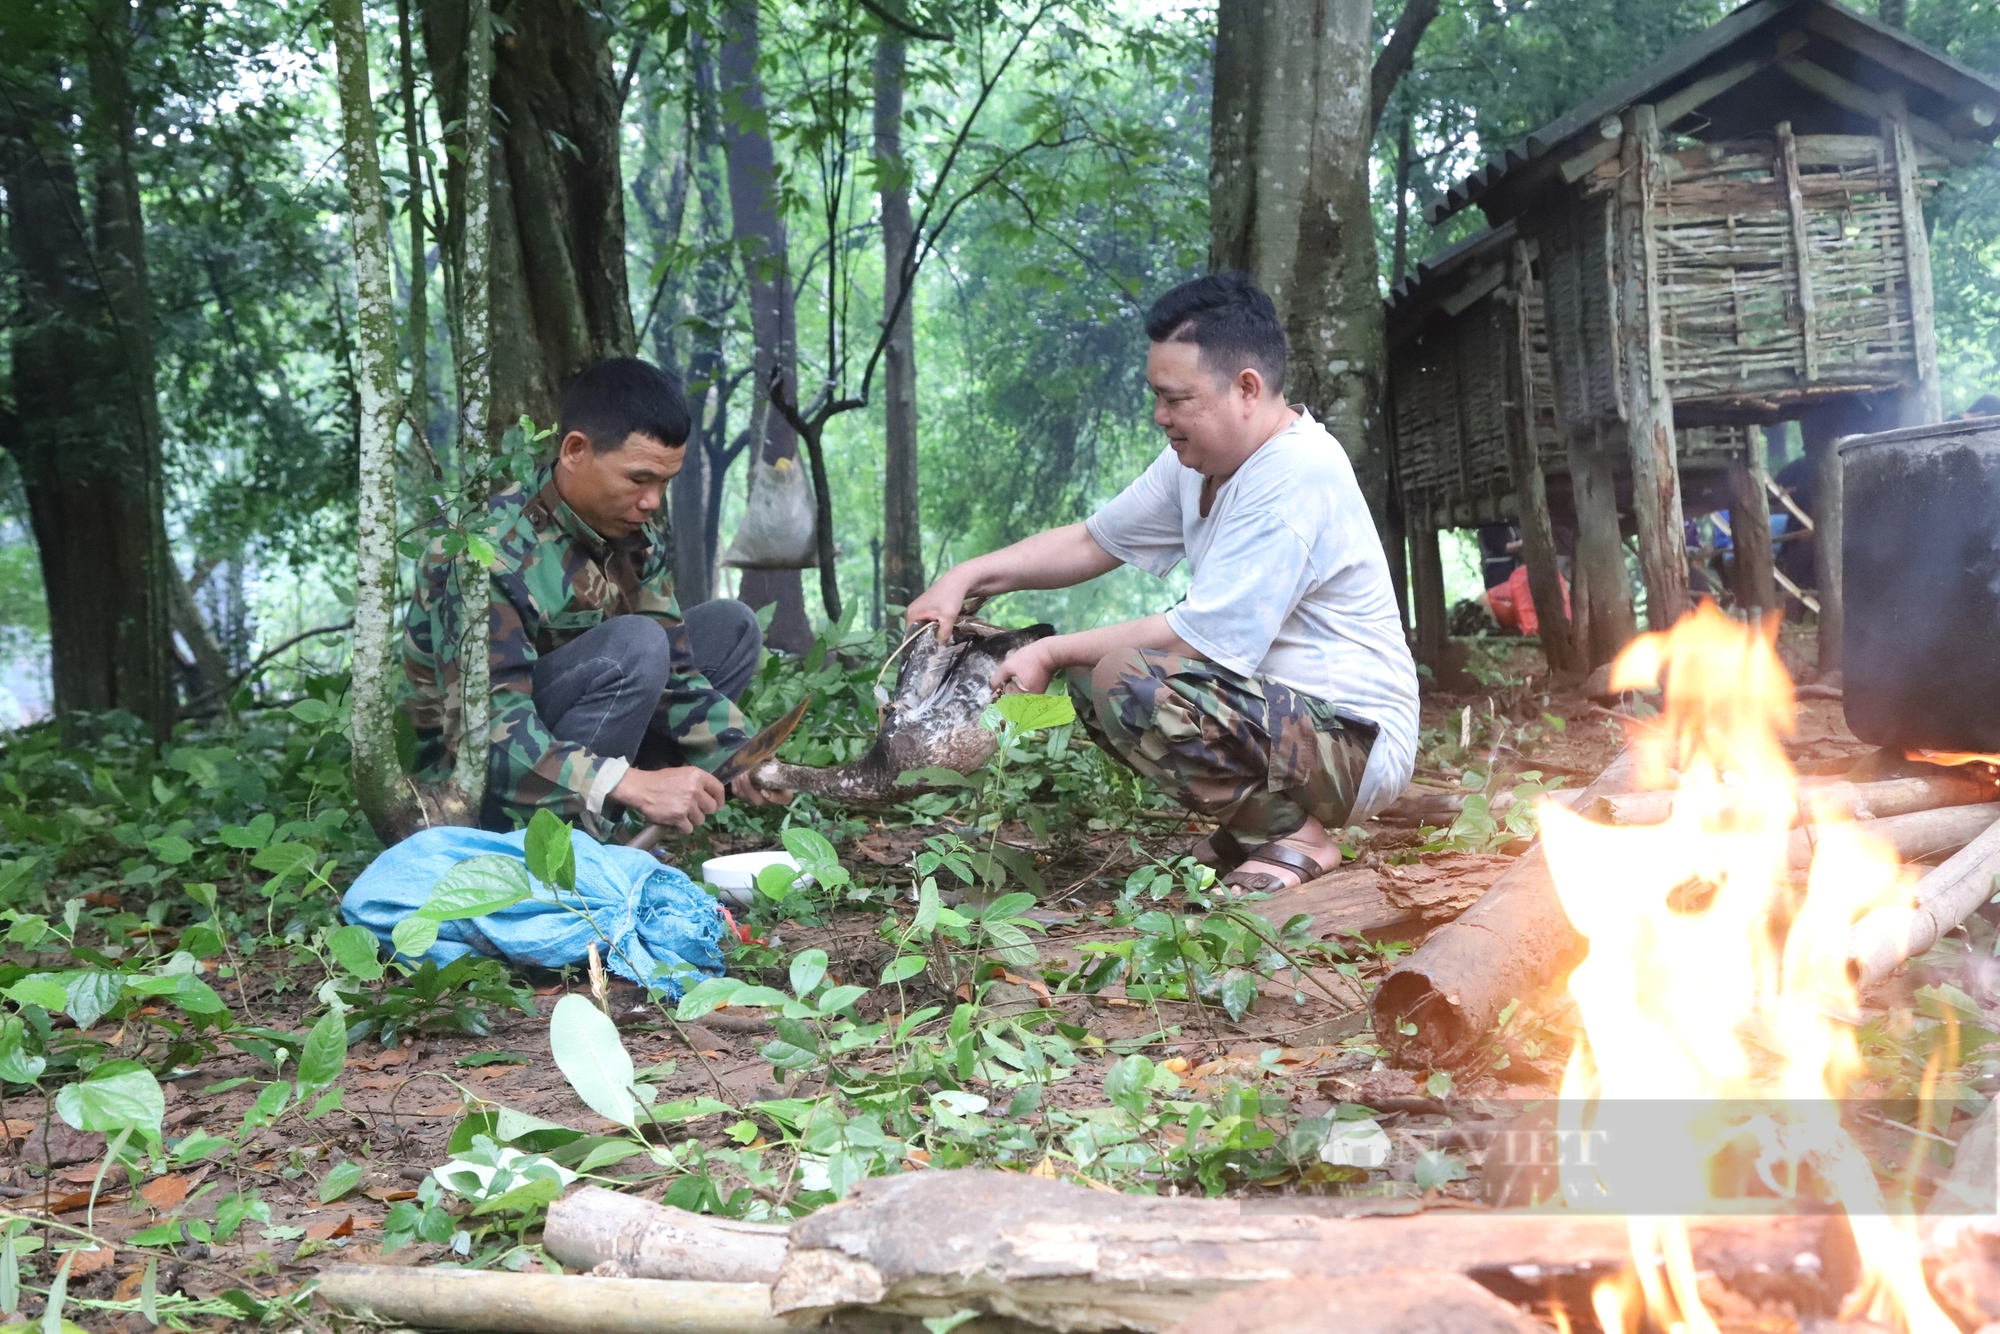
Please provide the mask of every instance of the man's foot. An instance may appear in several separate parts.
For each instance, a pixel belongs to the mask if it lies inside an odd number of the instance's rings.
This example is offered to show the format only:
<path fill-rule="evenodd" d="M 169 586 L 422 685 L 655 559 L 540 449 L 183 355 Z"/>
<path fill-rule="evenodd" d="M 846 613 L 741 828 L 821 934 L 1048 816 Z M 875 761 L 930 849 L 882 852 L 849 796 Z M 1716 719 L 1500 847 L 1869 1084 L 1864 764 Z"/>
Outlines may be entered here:
<path fill-rule="evenodd" d="M 1340 865 L 1341 849 L 1318 821 L 1308 816 L 1306 824 L 1286 837 L 1243 849 L 1247 854 L 1241 864 L 1224 876 L 1221 883 L 1235 894 L 1268 893 L 1295 887 L 1326 874 Z"/>

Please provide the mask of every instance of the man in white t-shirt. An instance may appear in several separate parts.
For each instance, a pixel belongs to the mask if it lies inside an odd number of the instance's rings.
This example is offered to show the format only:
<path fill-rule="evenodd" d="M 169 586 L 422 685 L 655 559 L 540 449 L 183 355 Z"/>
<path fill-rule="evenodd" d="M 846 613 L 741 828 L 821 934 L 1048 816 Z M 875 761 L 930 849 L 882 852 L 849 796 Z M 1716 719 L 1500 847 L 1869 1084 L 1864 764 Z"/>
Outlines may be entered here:
<path fill-rule="evenodd" d="M 1163 577 L 1185 559 L 1192 580 L 1186 599 L 1165 614 L 1037 641 L 1012 653 L 994 675 L 994 688 L 1042 692 L 1057 671 L 1068 671 L 1080 715 L 1096 740 L 1190 808 L 1220 822 L 1209 847 L 1231 886 L 1256 893 L 1296 885 L 1339 864 L 1335 832 L 1391 802 L 1411 777 L 1417 730 L 1417 682 L 1381 545 L 1346 454 L 1321 425 L 1282 397 L 1286 344 L 1271 300 L 1243 274 L 1224 273 L 1186 283 L 1161 296 L 1148 314 L 1148 378 L 1169 446 L 1139 478 L 1086 522 L 1042 533 L 949 569 L 907 609 L 909 621 L 936 621 L 946 637 L 968 597 L 1076 585 L 1127 563 Z"/>

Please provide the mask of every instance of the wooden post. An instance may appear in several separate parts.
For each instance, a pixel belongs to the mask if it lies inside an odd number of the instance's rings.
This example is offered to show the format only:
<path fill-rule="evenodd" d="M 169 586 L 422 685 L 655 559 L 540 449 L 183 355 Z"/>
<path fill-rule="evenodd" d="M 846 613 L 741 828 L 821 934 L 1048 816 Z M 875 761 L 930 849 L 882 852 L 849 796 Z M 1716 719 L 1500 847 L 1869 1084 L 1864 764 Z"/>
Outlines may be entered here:
<path fill-rule="evenodd" d="M 1648 104 L 1632 108 L 1622 151 L 1624 168 L 1619 203 L 1619 300 L 1617 336 L 1622 349 L 1623 394 L 1642 573 L 1647 591 L 1649 626 L 1659 631 L 1673 624 L 1689 604 L 1683 514 L 1671 401 L 1666 387 L 1662 341 L 1662 298 L 1655 227 L 1655 194 L 1662 175 L 1655 110 Z"/>
<path fill-rule="evenodd" d="M 1819 378 L 1819 342 L 1811 261 L 1810 231 L 1799 179 L 1796 144 L 1790 121 L 1777 125 L 1779 148 L 1779 172 L 1786 191 L 1795 259 L 1797 292 L 1801 322 L 1804 377 L 1808 383 Z"/>
<path fill-rule="evenodd" d="M 1419 501 L 1411 506 L 1407 517 L 1416 640 L 1416 656 L 1419 662 L 1435 667 L 1440 660 L 1447 636 L 1448 624 L 1439 536 L 1429 502 Z"/>
<path fill-rule="evenodd" d="M 1507 379 L 1507 433 L 1523 548 L 1544 656 L 1552 671 L 1587 671 L 1574 644 L 1563 594 L 1545 477 L 1534 437 L 1536 414 L 1530 365 L 1532 351 L 1528 296 L 1533 280 L 1525 242 L 1515 241 L 1511 257 L 1515 337 L 1508 340 Z"/>
<path fill-rule="evenodd" d="M 1942 421 L 1942 414 L 1930 255 L 1918 177 L 1918 165 L 1902 95 L 1899 89 L 1885 96 L 1891 112 L 1883 127 L 1884 138 L 1889 141 L 1895 166 L 1901 227 L 1905 244 L 1907 279 L 1916 369 L 1915 395 L 1904 417 L 1903 425 L 1923 425 Z"/>
<path fill-rule="evenodd" d="M 1732 541 L 1735 553 L 1736 596 L 1741 607 L 1753 612 L 1768 612 L 1779 607 L 1775 587 L 1774 549 L 1770 529 L 1769 499 L 1765 487 L 1765 443 L 1762 431 L 1752 430 L 1746 461 L 1730 467 Z"/>
<path fill-rule="evenodd" d="M 1837 405 L 1805 417 L 1801 422 L 1805 451 L 1813 463 L 1814 571 L 1819 603 L 1817 665 L 1822 675 L 1840 671 L 1843 663 L 1844 601 L 1842 590 L 1842 547 L 1844 526 L 1843 481 L 1841 462 L 1835 442 L 1842 433 L 1842 414 Z"/>
<path fill-rule="evenodd" d="M 1604 441 L 1604 427 L 1600 425 L 1574 430 L 1570 440 L 1571 480 L 1578 523 L 1573 600 L 1587 599 L 1587 607 L 1578 618 L 1588 626 L 1588 665 L 1594 667 L 1610 661 L 1635 634 L 1631 592 L 1619 527 L 1612 456 Z"/>

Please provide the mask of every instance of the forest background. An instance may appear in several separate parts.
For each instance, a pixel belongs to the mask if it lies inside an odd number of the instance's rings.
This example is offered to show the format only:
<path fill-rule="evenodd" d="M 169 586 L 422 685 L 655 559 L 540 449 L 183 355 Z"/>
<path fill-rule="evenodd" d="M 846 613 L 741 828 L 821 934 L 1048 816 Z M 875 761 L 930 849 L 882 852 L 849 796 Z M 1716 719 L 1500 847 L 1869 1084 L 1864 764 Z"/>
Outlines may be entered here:
<path fill-rule="evenodd" d="M 948 563 L 1087 513 L 1135 475 L 1159 446 L 1144 388 L 1142 312 L 1156 293 L 1207 268 L 1211 252 L 1211 105 L 1217 13 L 1205 5 L 988 2 L 889 8 L 890 0 L 785 0 L 744 8 L 639 0 L 594 11 L 559 0 L 502 0 L 493 13 L 492 434 L 526 414 L 547 425 L 564 365 L 631 350 L 679 369 L 700 407 L 699 451 L 673 500 L 683 600 L 736 593 L 777 606 L 776 643 L 802 649 L 840 596 L 874 624 Z M 25 723 L 50 708 L 50 613 L 89 619 L 107 587 L 128 582 L 156 528 L 172 558 L 149 614 L 173 630 L 181 705 L 213 705 L 254 666 L 266 694 L 347 660 L 346 634 L 296 637 L 352 618 L 360 410 L 350 226 L 328 10 L 292 0 L 26 0 L 0 21 L 0 186 L 6 198 L 0 289 L 10 352 L 0 371 L 0 726 Z M 1728 11 L 1711 0 L 1384 0 L 1352 68 L 1377 68 L 1370 188 L 1378 291 L 1477 223 L 1467 213 L 1432 231 L 1421 205 L 1480 160 Z M 365 9 L 396 311 L 398 379 L 411 390 L 397 440 L 405 532 L 414 532 L 458 477 L 462 300 L 464 7 L 436 0 Z M 1946 409 L 2000 386 L 2000 169 L 1958 170 L 1931 205 Z M 757 392 L 779 362 L 802 424 L 821 426 L 834 576 L 718 568 L 743 511 L 752 456 L 798 455 L 797 430 Z M 1979 69 L 2000 70 L 2000 11 L 1972 0 L 1882 0 L 1879 15 Z M 1129 570 L 1075 591 L 1018 597 L 1001 612 L 1076 625 L 1168 606 L 1178 591 Z M 28 500 L 50 440 L 63 455 L 67 551 L 36 554 Z M 882 331 L 897 298 L 885 259 L 916 237 L 905 330 Z"/>

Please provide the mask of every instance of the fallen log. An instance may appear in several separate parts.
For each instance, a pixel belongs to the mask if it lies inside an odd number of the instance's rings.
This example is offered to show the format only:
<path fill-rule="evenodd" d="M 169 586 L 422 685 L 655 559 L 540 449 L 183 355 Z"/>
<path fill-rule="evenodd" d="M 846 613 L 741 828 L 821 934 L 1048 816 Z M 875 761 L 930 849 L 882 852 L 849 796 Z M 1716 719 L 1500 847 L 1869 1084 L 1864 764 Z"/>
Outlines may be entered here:
<path fill-rule="evenodd" d="M 1974 805 L 1954 806 L 1867 821 L 1864 832 L 1893 846 L 1899 862 L 1912 862 L 1941 853 L 1957 851 L 2000 820 L 2000 803 L 1991 802 Z M 1796 872 L 1809 869 L 1819 839 L 1824 837 L 1824 827 L 1818 825 L 1792 831 L 1788 849 L 1788 863 Z"/>
<path fill-rule="evenodd" d="M 1469 1055 L 1510 1000 L 1526 996 L 1580 958 L 1582 943 L 1560 905 L 1540 842 L 1518 858 L 1465 914 L 1435 931 L 1383 981 L 1374 999 L 1374 1027 L 1379 1040 L 1406 1063 L 1429 1068 L 1451 1066 Z M 1589 813 L 1600 800 L 1628 794 L 1637 781 L 1638 758 L 1629 747 L 1582 793 L 1576 809 Z"/>
<path fill-rule="evenodd" d="M 2000 825 L 1994 825 L 1916 883 L 1908 903 L 1877 909 L 1863 917 L 1851 930 L 1848 944 L 1849 974 L 1858 986 L 1867 986 L 1889 974 L 1904 961 L 1930 949 L 1945 934 L 1993 897 L 2000 868 Z"/>
<path fill-rule="evenodd" d="M 1997 794 L 1993 785 L 1961 773 L 1892 779 L 1873 783 L 1830 783 L 1811 786 L 1802 790 L 1802 809 L 1820 820 L 1858 820 L 1879 819 L 1942 808 L 1992 802 Z M 1623 825 L 1662 824 L 1670 817 L 1677 791 L 1659 790 L 1612 796 L 1576 807 L 1595 821 Z"/>
<path fill-rule="evenodd" d="M 1374 942 L 1415 938 L 1439 923 L 1455 918 L 1479 898 L 1512 859 L 1494 855 L 1450 852 L 1413 865 L 1339 870 L 1246 906 L 1278 927 L 1300 912 L 1313 917 L 1312 934 L 1322 940 L 1361 937 Z"/>
<path fill-rule="evenodd" d="M 1401 1216 L 1325 1216 L 1293 1211 L 1362 1201 L 1220 1200 L 1116 1195 L 1025 1174 L 967 1170 L 914 1172 L 864 1180 L 847 1199 L 795 1223 L 784 1263 L 771 1289 L 771 1310 L 792 1319 L 813 1319 L 860 1308 L 929 1318 L 971 1308 L 1059 1331 L 1166 1331 L 1187 1318 L 1194 1306 L 1228 1291 L 1281 1277 L 1353 1278 L 1416 1266 L 1462 1274 L 1484 1271 L 1567 1271 L 1579 1265 L 1622 1266 L 1631 1237 L 1621 1216 L 1488 1212 L 1416 1213 L 1413 1202 L 1368 1202 L 1404 1206 Z M 1823 1219 L 1773 1218 L 1690 1221 L 1695 1260 L 1726 1284 L 1734 1274 L 1790 1274 L 1798 1257 L 1815 1253 Z"/>
<path fill-rule="evenodd" d="M 692 1213 L 592 1185 L 582 1185 L 551 1205 L 542 1239 L 547 1252 L 569 1269 L 627 1278 L 729 1282 L 771 1282 L 785 1254 L 788 1227 L 781 1224 L 757 1224 Z"/>
<path fill-rule="evenodd" d="M 684 1282 L 392 1266 L 337 1265 L 322 1273 L 316 1295 L 339 1309 L 419 1328 L 498 1331 L 502 1334 L 791 1334 L 795 1327 L 770 1313 L 768 1287 L 756 1282 Z"/>

